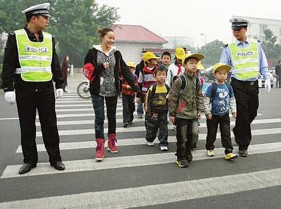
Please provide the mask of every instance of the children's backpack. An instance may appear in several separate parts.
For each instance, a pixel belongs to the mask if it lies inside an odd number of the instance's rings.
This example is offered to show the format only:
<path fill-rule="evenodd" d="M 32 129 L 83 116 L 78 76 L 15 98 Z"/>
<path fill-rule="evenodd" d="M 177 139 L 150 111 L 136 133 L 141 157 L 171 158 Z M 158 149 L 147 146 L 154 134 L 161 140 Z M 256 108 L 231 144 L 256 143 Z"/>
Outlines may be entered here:
<path fill-rule="evenodd" d="M 181 91 L 185 89 L 187 81 L 186 77 L 184 75 L 180 75 L 179 78 L 181 79 L 182 83 L 181 87 Z M 196 77 L 196 90 L 199 84 L 200 87 L 200 82 L 198 77 Z"/>
<path fill-rule="evenodd" d="M 218 83 L 214 82 L 210 85 L 212 85 L 211 98 L 210 96 L 211 100 L 213 100 L 214 96 L 215 97 L 217 89 L 217 84 Z M 228 82 L 224 83 L 227 85 L 228 93 L 231 92 L 231 86 Z"/>

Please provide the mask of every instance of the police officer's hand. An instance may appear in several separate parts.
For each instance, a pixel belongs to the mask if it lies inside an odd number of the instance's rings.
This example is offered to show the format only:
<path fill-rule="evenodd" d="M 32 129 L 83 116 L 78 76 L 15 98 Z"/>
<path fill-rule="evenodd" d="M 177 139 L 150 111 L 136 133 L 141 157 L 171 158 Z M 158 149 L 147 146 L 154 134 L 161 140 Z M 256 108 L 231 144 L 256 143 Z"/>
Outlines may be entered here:
<path fill-rule="evenodd" d="M 271 84 L 270 79 L 266 79 L 265 82 L 265 89 L 267 93 L 270 93 L 271 89 Z"/>
<path fill-rule="evenodd" d="M 63 96 L 63 90 L 64 89 L 60 88 L 56 90 L 56 98 L 62 98 Z"/>
<path fill-rule="evenodd" d="M 8 91 L 6 92 L 5 93 L 5 101 L 9 104 L 15 104 L 16 102 L 15 96 L 15 92 L 13 91 Z"/>

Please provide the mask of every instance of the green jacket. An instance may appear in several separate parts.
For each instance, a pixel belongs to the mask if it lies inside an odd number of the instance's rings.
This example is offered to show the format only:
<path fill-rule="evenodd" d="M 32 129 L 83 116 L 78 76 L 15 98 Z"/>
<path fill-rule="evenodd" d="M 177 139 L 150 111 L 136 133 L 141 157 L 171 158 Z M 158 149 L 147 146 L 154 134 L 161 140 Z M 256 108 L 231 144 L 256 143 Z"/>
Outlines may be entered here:
<path fill-rule="evenodd" d="M 177 118 L 188 119 L 193 119 L 198 118 L 198 113 L 204 111 L 203 97 L 200 85 L 200 82 L 196 81 L 196 76 L 192 75 L 190 75 L 185 72 L 183 75 L 185 76 L 186 80 L 186 85 L 184 89 L 182 89 L 182 81 L 180 77 L 175 80 L 171 89 L 170 90 L 168 98 L 168 104 L 170 116 L 176 116 Z"/>

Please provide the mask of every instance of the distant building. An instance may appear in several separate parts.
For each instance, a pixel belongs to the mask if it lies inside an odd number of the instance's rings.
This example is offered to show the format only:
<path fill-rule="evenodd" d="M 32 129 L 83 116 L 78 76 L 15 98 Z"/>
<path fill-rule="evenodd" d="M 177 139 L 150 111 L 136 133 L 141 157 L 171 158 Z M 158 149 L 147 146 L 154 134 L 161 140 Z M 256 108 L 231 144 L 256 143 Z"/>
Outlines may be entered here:
<path fill-rule="evenodd" d="M 138 63 L 140 62 L 140 58 L 141 52 L 147 48 L 154 49 L 162 49 L 164 44 L 168 42 L 163 38 L 157 35 L 151 31 L 144 27 L 139 25 L 130 25 L 116 24 L 113 28 L 116 38 L 115 46 L 122 52 L 123 59 L 127 62 L 128 61 L 132 61 Z"/>
<path fill-rule="evenodd" d="M 266 29 L 270 29 L 277 38 L 276 44 L 281 44 L 281 20 L 270 19 L 258 18 L 242 16 L 232 16 L 236 18 L 241 18 L 245 19 L 249 21 L 248 30 L 248 32 L 247 33 L 250 38 L 254 38 L 260 40 L 262 43 L 265 39 L 264 30 Z"/>
<path fill-rule="evenodd" d="M 192 38 L 184 36 L 164 36 L 166 37 L 162 37 L 166 40 L 167 40 L 167 43 L 163 45 L 163 47 L 168 48 L 175 48 L 180 46 L 183 47 L 189 46 L 191 47 L 195 47 L 194 38 Z"/>

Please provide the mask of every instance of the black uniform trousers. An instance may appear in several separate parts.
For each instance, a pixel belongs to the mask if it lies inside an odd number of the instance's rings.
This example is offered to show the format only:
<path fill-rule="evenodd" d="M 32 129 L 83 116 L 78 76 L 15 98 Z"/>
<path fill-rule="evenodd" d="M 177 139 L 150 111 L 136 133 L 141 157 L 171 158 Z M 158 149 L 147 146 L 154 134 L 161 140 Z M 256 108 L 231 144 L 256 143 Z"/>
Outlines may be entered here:
<path fill-rule="evenodd" d="M 54 91 L 53 87 L 52 82 L 48 82 L 47 87 L 41 88 L 30 88 L 19 86 L 21 87 L 16 88 L 16 99 L 19 118 L 21 133 L 21 142 L 24 159 L 25 163 L 38 163 L 38 157 L 35 138 L 36 138 L 36 127 L 35 123 L 36 115 L 36 109 L 38 113 L 41 126 L 42 135 L 46 150 L 49 156 L 49 161 L 52 165 L 61 160 L 60 152 L 59 147 L 59 136 L 57 126 L 57 122 L 55 108 L 55 100 Z"/>
<path fill-rule="evenodd" d="M 251 124 L 257 115 L 257 111 L 259 106 L 259 98 L 258 96 L 259 92 L 258 81 L 240 81 L 236 79 L 232 78 L 231 82 L 232 88 L 233 88 L 237 106 L 237 116 L 235 126 L 233 129 L 233 134 L 234 132 L 236 142 L 239 146 L 239 150 L 247 150 L 252 138 L 251 129 Z"/>

